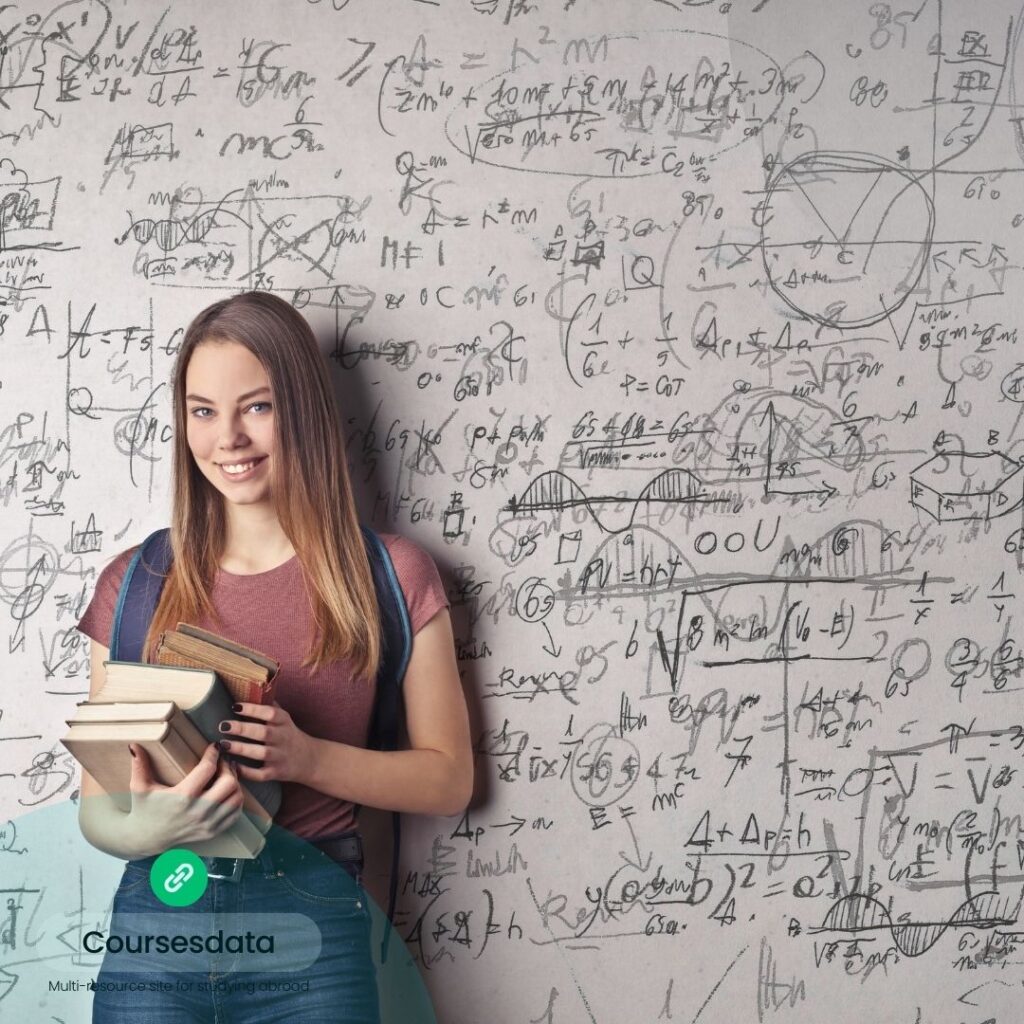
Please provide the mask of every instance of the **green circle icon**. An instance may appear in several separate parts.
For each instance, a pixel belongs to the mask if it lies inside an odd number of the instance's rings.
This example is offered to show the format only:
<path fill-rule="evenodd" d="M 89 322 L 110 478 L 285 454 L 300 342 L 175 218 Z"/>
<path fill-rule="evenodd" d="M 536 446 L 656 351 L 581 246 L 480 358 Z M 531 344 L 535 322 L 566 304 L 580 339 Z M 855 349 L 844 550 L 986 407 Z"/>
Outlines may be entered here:
<path fill-rule="evenodd" d="M 197 901 L 206 890 L 208 881 L 206 867 L 201 858 L 188 849 L 171 848 L 159 855 L 152 865 L 150 873 L 150 886 L 157 898 L 167 905 L 179 907 L 191 905 Z"/>

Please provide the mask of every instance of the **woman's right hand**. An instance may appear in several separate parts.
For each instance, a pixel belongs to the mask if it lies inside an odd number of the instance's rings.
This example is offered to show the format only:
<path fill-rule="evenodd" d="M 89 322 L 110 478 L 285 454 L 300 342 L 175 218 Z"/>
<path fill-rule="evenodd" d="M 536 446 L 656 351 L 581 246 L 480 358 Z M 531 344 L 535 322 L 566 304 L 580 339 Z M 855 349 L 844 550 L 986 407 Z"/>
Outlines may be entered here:
<path fill-rule="evenodd" d="M 197 765 L 174 786 L 164 785 L 155 780 L 149 755 L 141 745 L 132 742 L 129 747 L 133 753 L 130 782 L 132 805 L 130 815 L 133 821 L 145 826 L 149 835 L 165 849 L 186 843 L 209 839 L 230 827 L 242 813 L 243 793 L 236 774 L 215 743 L 210 743 Z"/>

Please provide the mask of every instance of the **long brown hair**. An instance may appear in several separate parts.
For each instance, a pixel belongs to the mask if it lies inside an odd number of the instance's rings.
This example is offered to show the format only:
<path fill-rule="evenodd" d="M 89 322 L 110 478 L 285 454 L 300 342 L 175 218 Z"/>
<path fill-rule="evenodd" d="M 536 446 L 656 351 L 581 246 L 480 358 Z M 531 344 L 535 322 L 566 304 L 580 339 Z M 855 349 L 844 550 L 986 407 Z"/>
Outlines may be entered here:
<path fill-rule="evenodd" d="M 308 323 L 287 301 L 271 293 L 250 290 L 213 303 L 197 314 L 186 330 L 173 373 L 173 503 L 170 535 L 174 559 L 144 641 L 144 651 L 152 653 L 161 631 L 174 628 L 180 620 L 195 623 L 204 612 L 219 622 L 209 594 L 226 542 L 225 499 L 200 472 L 189 449 L 186 432 L 185 374 L 192 354 L 199 344 L 239 342 L 255 355 L 266 370 L 272 391 L 276 453 L 271 465 L 271 490 L 278 518 L 299 559 L 317 637 L 311 638 L 311 652 L 301 664 L 317 670 L 325 663 L 350 658 L 355 676 L 375 680 L 381 656 L 381 626 L 372 575 L 359 523 L 345 457 L 341 420 L 324 358 Z"/>

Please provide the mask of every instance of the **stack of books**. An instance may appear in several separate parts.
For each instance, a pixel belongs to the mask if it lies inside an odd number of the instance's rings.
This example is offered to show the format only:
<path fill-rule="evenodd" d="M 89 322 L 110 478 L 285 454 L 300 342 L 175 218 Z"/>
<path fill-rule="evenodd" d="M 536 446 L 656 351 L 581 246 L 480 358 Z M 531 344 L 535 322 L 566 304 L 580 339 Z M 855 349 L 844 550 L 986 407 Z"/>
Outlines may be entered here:
<path fill-rule="evenodd" d="M 155 664 L 107 660 L 105 682 L 93 696 L 77 705 L 74 717 L 65 721 L 70 730 L 59 740 L 125 812 L 130 811 L 131 742 L 147 750 L 156 782 L 170 786 L 177 784 L 196 766 L 209 743 L 224 737 L 218 728 L 221 720 L 246 720 L 231 710 L 234 702 L 268 704 L 274 701 L 274 683 L 280 666 L 274 659 L 195 626 L 180 622 L 175 630 L 160 634 Z M 209 839 L 182 844 L 198 855 L 251 858 L 259 853 L 282 801 L 279 781 L 241 781 L 244 798 L 243 812 L 229 828 Z M 261 767 L 263 762 L 238 756 L 236 762 Z"/>

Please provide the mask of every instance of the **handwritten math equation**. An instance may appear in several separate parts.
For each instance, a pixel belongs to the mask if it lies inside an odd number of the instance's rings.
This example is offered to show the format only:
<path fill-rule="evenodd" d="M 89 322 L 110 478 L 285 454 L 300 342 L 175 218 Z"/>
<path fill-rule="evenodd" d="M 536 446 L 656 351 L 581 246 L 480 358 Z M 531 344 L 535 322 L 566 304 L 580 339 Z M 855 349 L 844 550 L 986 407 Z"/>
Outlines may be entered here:
<path fill-rule="evenodd" d="M 607 1021 L 1014 1023 L 1024 989 L 1024 347 L 1024 9 L 1015 0 L 812 3 L 807 0 L 286 0 L 272 5 L 31 1 L 0 7 L 0 508 L 7 675 L 0 710 L 1 1007 L 26 997 L 25 967 L 41 956 L 31 921 L 47 907 L 45 850 L 24 845 L 22 818 L 78 801 L 78 767 L 56 740 L 68 711 L 88 692 L 88 644 L 74 628 L 105 562 L 166 521 L 173 428 L 169 378 L 187 320 L 215 298 L 255 287 L 285 296 L 314 326 L 337 388 L 363 521 L 413 537 L 433 554 L 446 583 L 473 726 L 478 795 L 463 817 L 407 820 L 396 924 L 444 1020 L 566 1023 Z M 58 946 L 62 967 L 94 973 L 97 965 Z"/>

